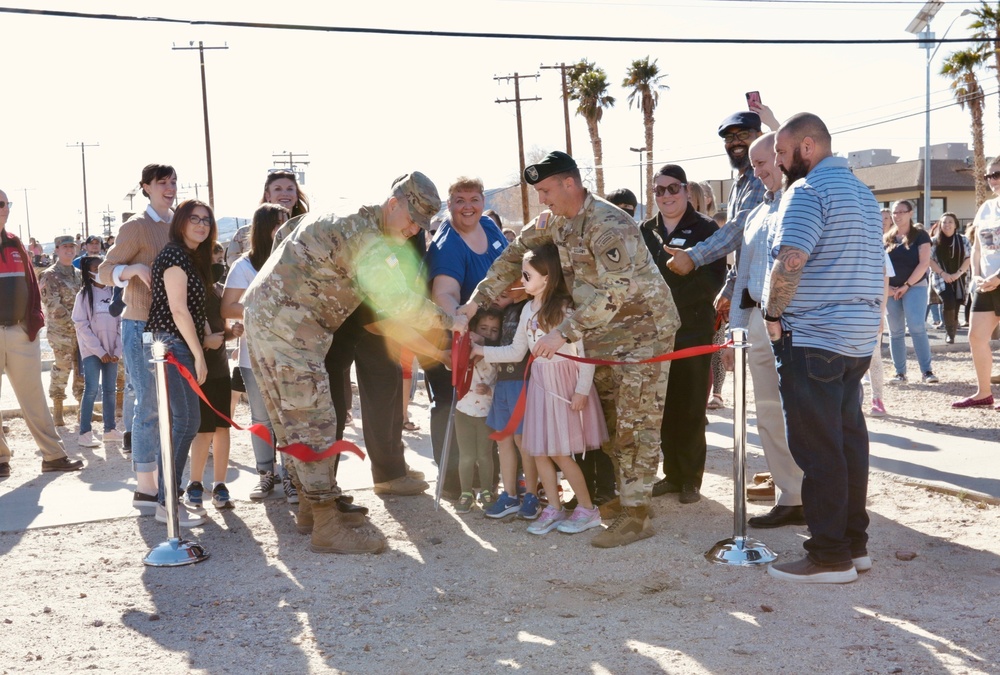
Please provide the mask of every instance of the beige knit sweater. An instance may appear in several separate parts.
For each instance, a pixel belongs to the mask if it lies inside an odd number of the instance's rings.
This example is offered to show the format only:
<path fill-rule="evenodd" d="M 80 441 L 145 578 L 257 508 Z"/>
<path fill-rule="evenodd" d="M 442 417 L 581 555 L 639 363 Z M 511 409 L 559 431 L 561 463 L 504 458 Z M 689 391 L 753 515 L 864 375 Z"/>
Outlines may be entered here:
<path fill-rule="evenodd" d="M 156 257 L 169 240 L 170 223 L 155 221 L 146 210 L 135 215 L 122 225 L 115 241 L 98 270 L 98 276 L 101 283 L 113 286 L 113 269 L 119 265 L 144 264 L 151 268 Z M 151 299 L 150 289 L 140 280 L 132 278 L 123 292 L 126 308 L 122 318 L 147 322 Z"/>

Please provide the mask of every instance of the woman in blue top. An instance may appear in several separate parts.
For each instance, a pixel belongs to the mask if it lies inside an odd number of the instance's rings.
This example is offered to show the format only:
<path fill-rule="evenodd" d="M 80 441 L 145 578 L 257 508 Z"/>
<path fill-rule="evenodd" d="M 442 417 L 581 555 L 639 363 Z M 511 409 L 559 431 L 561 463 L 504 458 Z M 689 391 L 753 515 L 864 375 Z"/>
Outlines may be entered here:
<path fill-rule="evenodd" d="M 905 332 L 909 331 L 924 383 L 937 383 L 938 379 L 931 370 L 931 355 L 925 320 L 928 301 L 928 271 L 931 255 L 931 241 L 927 232 L 912 222 L 913 204 L 903 199 L 893 204 L 892 215 L 893 225 L 885 235 L 884 242 L 895 273 L 889 280 L 889 294 L 887 302 L 887 319 L 890 331 L 890 352 L 896 372 L 893 382 L 906 382 L 906 361 Z"/>

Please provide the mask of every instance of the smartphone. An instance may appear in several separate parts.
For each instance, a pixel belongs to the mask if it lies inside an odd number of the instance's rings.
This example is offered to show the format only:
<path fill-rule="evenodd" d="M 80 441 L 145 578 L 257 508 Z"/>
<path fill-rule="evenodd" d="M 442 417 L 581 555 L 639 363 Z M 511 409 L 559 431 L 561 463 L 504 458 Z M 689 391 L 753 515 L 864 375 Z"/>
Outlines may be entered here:
<path fill-rule="evenodd" d="M 751 111 L 761 106 L 761 99 L 759 91 L 750 91 L 745 94 L 748 106 Z"/>

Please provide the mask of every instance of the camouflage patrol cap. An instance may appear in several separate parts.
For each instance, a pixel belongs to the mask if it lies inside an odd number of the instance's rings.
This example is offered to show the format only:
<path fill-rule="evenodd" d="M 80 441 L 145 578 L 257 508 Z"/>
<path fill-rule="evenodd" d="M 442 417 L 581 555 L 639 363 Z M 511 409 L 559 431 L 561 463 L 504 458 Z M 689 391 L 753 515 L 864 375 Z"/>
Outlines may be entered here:
<path fill-rule="evenodd" d="M 528 184 L 534 185 L 547 178 L 554 175 L 571 171 L 577 168 L 577 164 L 573 158 L 565 152 L 557 151 L 551 151 L 541 162 L 526 167 L 524 171 L 524 178 Z"/>
<path fill-rule="evenodd" d="M 60 246 L 68 244 L 75 245 L 75 241 L 73 236 L 67 235 L 62 235 L 56 237 L 54 241 L 54 245 L 57 249 Z"/>
<path fill-rule="evenodd" d="M 427 176 L 419 172 L 414 171 L 398 178 L 393 182 L 392 189 L 393 196 L 401 196 L 406 198 L 410 215 L 416 224 L 425 230 L 429 230 L 432 217 L 440 210 L 442 203 L 435 185 Z"/>

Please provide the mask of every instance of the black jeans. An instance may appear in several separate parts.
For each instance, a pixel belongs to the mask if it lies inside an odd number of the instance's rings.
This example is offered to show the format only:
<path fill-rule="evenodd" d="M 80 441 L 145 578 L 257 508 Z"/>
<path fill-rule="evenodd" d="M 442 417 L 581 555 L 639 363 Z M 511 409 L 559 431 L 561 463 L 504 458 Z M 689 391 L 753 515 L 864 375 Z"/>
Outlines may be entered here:
<path fill-rule="evenodd" d="M 374 320 L 374 315 L 363 305 L 351 315 L 335 333 L 333 342 L 325 360 L 338 419 L 338 438 L 342 437 L 344 418 L 341 412 L 348 409 L 349 366 L 353 363 L 357 373 L 365 448 L 370 461 L 374 483 L 391 481 L 406 474 L 402 436 L 403 415 L 402 408 L 402 377 L 399 359 L 391 357 L 384 337 L 367 330 L 363 327 Z"/>
<path fill-rule="evenodd" d="M 712 357 L 710 354 L 671 361 L 661 428 L 661 445 L 665 478 L 677 486 L 689 485 L 701 488 L 707 452 L 706 433 L 707 420 L 706 411 L 711 381 L 711 365 Z M 683 344 L 676 349 L 694 346 L 696 344 Z M 711 344 L 710 337 L 708 341 L 697 344 Z"/>
<path fill-rule="evenodd" d="M 867 553 L 869 517 L 865 508 L 867 493 L 869 462 L 869 438 L 859 395 L 862 377 L 869 367 L 871 356 L 851 357 L 812 347 L 794 347 L 792 334 L 787 332 L 777 341 L 772 343 L 776 361 L 780 392 L 790 450 L 798 466 L 803 470 L 802 499 L 804 513 L 811 536 L 804 544 L 810 559 L 819 565 L 835 565 Z"/>

